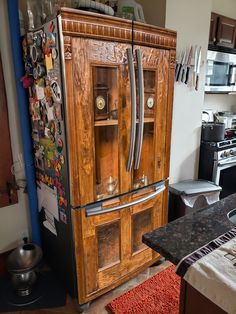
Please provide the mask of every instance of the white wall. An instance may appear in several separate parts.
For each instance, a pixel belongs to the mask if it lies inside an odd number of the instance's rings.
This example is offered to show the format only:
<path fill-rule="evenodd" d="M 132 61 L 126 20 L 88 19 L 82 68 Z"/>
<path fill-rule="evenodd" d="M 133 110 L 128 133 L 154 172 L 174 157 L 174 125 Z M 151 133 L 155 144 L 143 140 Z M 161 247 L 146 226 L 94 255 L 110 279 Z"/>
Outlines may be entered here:
<path fill-rule="evenodd" d="M 236 1 L 234 0 L 212 0 L 212 12 L 218 13 L 234 19 L 236 18 Z"/>
<path fill-rule="evenodd" d="M 196 179 L 198 174 L 199 151 L 201 127 L 201 114 L 204 102 L 204 90 L 205 62 L 208 43 L 208 37 L 210 21 L 210 14 L 212 10 L 212 0 L 197 1 L 193 0 L 167 0 L 165 5 L 154 0 L 146 2 L 139 0 L 144 9 L 146 21 L 155 25 L 162 26 L 160 16 L 165 15 L 165 27 L 177 31 L 177 57 L 181 50 L 192 45 L 197 45 L 202 47 L 202 57 L 203 63 L 201 67 L 199 90 L 191 89 L 184 84 L 175 82 L 174 93 L 172 129 L 171 148 L 170 171 L 170 183 L 174 183 L 187 179 Z"/>
<path fill-rule="evenodd" d="M 201 112 L 203 107 L 204 93 L 204 82 L 205 62 L 201 67 L 199 90 L 197 91 L 189 89 L 185 84 L 175 83 L 174 95 L 173 112 L 170 169 L 170 183 L 172 183 L 187 179 L 193 179 L 197 178 L 199 155 L 200 134 L 201 126 Z M 208 43 L 208 33 L 210 21 L 211 0 L 198 1 L 192 0 L 167 0 L 166 7 L 166 27 L 177 31 L 177 55 L 180 50 L 191 45 L 197 45 L 202 47 L 202 59 L 205 61 Z"/>
<path fill-rule="evenodd" d="M 6 91 L 8 103 L 8 111 L 10 128 L 12 152 L 13 152 L 13 160 L 15 161 L 16 177 L 17 181 L 25 178 L 24 171 L 17 161 L 19 156 L 22 152 L 22 147 L 20 135 L 19 114 L 14 81 L 14 77 L 11 56 L 10 38 L 8 25 L 6 0 L 0 0 L 0 27 L 1 31 L 0 42 L 0 49 L 3 66 L 4 76 L 6 83 Z M 28 235 L 30 228 L 28 213 L 28 199 L 27 195 L 21 189 L 18 193 L 18 203 L 14 205 L 0 208 L 0 253 L 16 247 L 22 239 L 22 235 Z"/>
<path fill-rule="evenodd" d="M 204 109 L 211 109 L 215 112 L 222 111 L 229 111 L 236 112 L 236 95 L 229 95 L 221 94 L 223 95 L 213 94 L 205 94 L 204 101 Z"/>
<path fill-rule="evenodd" d="M 149 1 L 145 0 L 139 0 L 135 1 L 142 5 L 143 10 L 145 18 L 148 23 L 153 25 L 157 25 L 163 27 L 165 26 L 165 18 L 166 4 L 166 0 L 157 0 L 159 1 L 153 0 Z"/>

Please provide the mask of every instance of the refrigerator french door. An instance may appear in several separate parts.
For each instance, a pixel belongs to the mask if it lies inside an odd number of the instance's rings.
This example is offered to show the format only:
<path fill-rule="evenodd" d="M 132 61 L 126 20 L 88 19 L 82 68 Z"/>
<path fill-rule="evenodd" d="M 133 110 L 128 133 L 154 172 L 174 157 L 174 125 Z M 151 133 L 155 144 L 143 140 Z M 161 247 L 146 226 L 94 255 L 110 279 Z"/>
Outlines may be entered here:
<path fill-rule="evenodd" d="M 98 201 L 105 200 L 153 185 L 155 183 L 166 179 L 167 175 L 165 171 L 166 126 L 168 77 L 165 71 L 168 67 L 169 55 L 166 51 L 145 47 L 134 46 L 132 51 L 131 45 L 83 38 L 72 38 L 72 59 L 65 62 L 68 73 L 66 72 L 68 96 L 73 94 L 73 101 L 69 107 L 69 119 L 74 119 L 67 124 L 74 127 L 69 127 L 68 131 L 71 150 L 70 155 L 77 167 L 72 167 L 70 171 L 74 189 L 71 194 L 71 202 L 74 208 L 81 207 Z M 162 66 L 158 66 L 160 59 Z M 86 211 L 92 213 L 91 208 Z M 69 83 L 74 80 L 74 85 Z M 146 188 L 147 193 L 151 192 Z"/>

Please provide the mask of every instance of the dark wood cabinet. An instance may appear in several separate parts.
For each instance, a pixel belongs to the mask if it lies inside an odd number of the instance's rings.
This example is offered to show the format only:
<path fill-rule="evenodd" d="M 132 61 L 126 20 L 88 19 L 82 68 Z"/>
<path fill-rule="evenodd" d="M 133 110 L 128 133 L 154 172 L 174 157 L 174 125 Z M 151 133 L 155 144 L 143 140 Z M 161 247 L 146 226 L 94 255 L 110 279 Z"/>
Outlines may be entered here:
<path fill-rule="evenodd" d="M 215 314 L 226 314 L 226 312 L 194 288 L 188 283 L 183 279 L 181 281 L 180 303 L 180 314 L 196 314 L 200 313 Z"/>
<path fill-rule="evenodd" d="M 236 46 L 236 20 L 231 18 L 220 15 L 216 13 L 212 12 L 211 17 L 210 25 L 209 40 L 209 44 L 213 44 L 217 46 L 221 46 L 229 48 L 235 48 Z"/>
<path fill-rule="evenodd" d="M 219 45 L 231 48 L 235 48 L 236 36 L 236 20 L 227 17 L 221 16 L 219 16 L 218 21 L 218 27 L 216 41 L 217 39 L 217 45 Z"/>
<path fill-rule="evenodd" d="M 214 44 L 216 41 L 216 32 L 218 19 L 218 15 L 215 13 L 211 13 L 210 27 L 209 36 L 209 44 Z"/>

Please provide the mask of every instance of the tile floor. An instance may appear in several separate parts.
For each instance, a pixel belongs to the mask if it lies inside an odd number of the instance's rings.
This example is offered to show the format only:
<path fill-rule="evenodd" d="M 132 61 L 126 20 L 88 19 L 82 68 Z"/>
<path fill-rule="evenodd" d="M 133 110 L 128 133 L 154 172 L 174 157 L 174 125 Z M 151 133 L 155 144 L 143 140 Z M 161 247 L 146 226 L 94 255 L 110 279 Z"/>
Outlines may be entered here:
<path fill-rule="evenodd" d="M 105 309 L 106 304 L 108 303 L 125 292 L 133 288 L 167 267 L 171 265 L 171 262 L 165 261 L 159 265 L 150 267 L 132 279 L 122 285 L 111 291 L 91 302 L 90 306 L 88 310 L 84 311 L 84 314 L 107 314 L 107 311 Z M 78 314 L 75 303 L 68 296 L 66 306 L 62 307 L 45 309 L 30 311 L 24 311 L 1 313 L 4 314 L 12 314 L 16 313 L 21 314 L 72 314 Z"/>

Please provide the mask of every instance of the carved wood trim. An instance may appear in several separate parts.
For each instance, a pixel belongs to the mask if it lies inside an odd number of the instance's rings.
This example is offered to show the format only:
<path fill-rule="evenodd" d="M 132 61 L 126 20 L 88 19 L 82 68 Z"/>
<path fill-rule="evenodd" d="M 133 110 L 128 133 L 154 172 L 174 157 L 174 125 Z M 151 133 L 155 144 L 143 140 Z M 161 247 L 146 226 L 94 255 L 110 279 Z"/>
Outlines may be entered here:
<path fill-rule="evenodd" d="M 64 57 L 66 60 L 70 60 L 72 57 L 72 53 L 71 38 L 70 36 L 64 36 Z"/>
<path fill-rule="evenodd" d="M 63 34 L 67 36 L 85 36 L 88 38 L 93 38 L 123 42 L 127 42 L 131 43 L 132 39 L 132 21 L 110 16 L 78 10 L 66 8 L 62 8 L 61 12 L 62 20 L 62 26 Z M 147 45 L 152 47 L 170 49 L 176 48 L 176 32 L 158 27 L 136 22 L 134 22 L 133 44 L 138 44 Z"/>
<path fill-rule="evenodd" d="M 176 59 L 176 51 L 172 51 L 174 50 L 170 51 L 170 67 L 171 69 L 175 69 Z"/>

